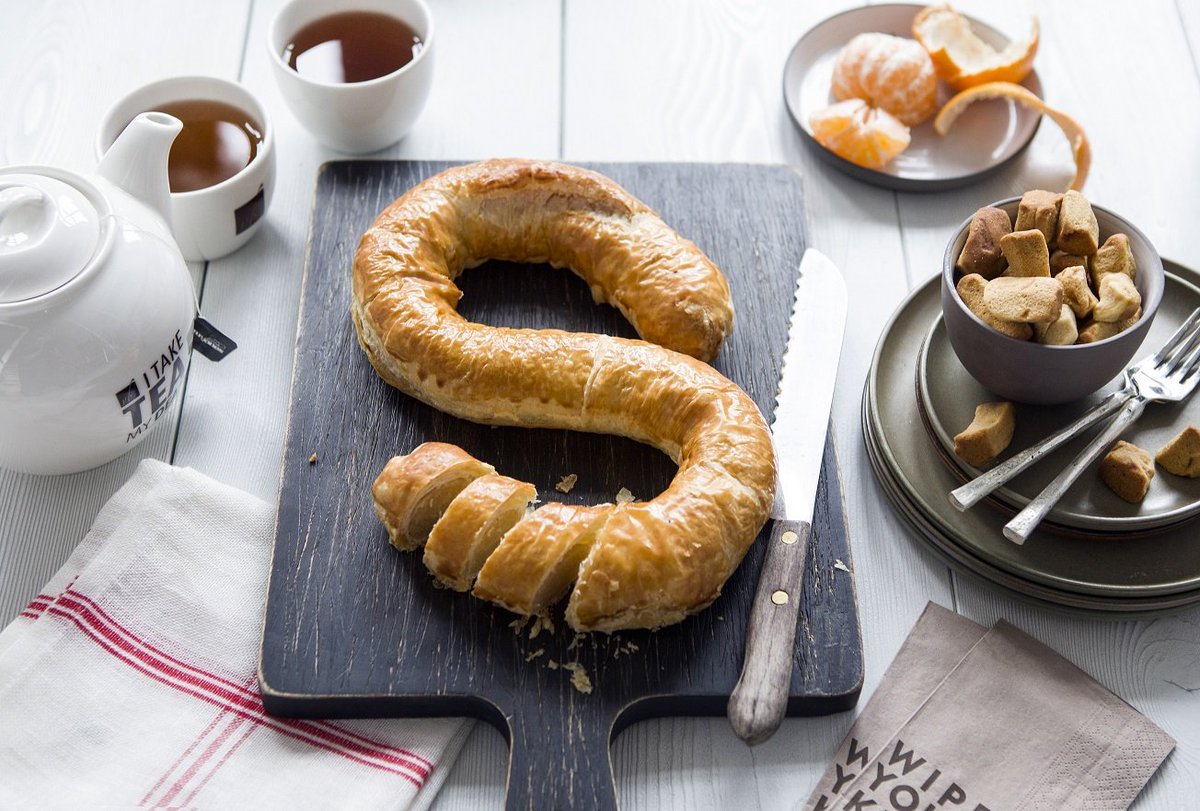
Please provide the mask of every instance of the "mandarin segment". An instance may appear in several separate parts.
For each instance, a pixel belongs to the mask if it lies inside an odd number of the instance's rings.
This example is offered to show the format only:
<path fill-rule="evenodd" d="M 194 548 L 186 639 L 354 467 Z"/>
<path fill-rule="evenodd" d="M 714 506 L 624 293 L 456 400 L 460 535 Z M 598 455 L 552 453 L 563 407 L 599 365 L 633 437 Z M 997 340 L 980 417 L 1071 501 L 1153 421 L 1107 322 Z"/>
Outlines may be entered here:
<path fill-rule="evenodd" d="M 812 114 L 809 121 L 814 139 L 823 146 L 841 157 L 865 168 L 880 169 L 907 148 L 911 139 L 908 127 L 885 111 L 871 107 L 859 98 L 837 103 Z"/>

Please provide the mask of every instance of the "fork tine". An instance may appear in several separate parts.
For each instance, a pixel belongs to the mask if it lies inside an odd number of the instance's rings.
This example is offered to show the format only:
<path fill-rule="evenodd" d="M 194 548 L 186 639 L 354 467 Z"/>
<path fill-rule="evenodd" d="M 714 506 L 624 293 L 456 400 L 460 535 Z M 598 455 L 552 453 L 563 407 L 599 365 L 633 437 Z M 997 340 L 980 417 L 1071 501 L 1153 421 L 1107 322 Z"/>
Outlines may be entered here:
<path fill-rule="evenodd" d="M 1185 340 L 1171 353 L 1163 366 L 1163 371 L 1170 376 L 1174 376 L 1185 362 L 1185 360 L 1192 352 L 1200 342 L 1200 330 Z"/>
<path fill-rule="evenodd" d="M 1200 308 L 1197 308 L 1180 326 L 1176 331 L 1152 358 L 1152 365 L 1157 367 L 1162 364 L 1173 351 L 1183 342 L 1193 335 L 1200 323 Z"/>
<path fill-rule="evenodd" d="M 1196 373 L 1198 368 L 1200 368 L 1200 345 L 1198 345 L 1182 363 L 1180 371 L 1177 376 L 1181 382 L 1189 385 L 1194 386 L 1196 382 Z"/>

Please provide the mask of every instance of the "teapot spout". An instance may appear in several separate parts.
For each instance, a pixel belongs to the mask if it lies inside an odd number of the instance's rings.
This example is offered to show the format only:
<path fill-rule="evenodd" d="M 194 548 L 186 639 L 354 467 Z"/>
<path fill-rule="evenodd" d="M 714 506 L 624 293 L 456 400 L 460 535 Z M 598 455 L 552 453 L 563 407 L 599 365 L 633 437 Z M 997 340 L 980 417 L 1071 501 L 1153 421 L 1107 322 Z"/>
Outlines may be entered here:
<path fill-rule="evenodd" d="M 98 173 L 150 207 L 163 218 L 167 225 L 171 226 L 168 160 L 171 146 L 182 129 L 182 124 L 176 117 L 160 112 L 145 112 L 134 118 L 109 148 L 99 163 Z"/>

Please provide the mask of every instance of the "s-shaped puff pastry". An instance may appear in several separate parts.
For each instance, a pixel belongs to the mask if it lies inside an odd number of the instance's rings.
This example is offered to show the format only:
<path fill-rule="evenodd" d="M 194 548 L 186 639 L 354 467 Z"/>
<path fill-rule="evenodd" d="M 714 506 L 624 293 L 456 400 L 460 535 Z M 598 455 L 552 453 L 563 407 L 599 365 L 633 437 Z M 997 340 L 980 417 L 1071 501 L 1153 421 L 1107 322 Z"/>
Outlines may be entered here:
<path fill-rule="evenodd" d="M 528 517 L 507 531 L 493 555 L 503 552 L 510 538 L 525 538 L 520 554 L 505 554 L 508 581 L 559 585 L 564 564 L 579 561 L 566 613 L 569 624 L 578 631 L 658 627 L 676 622 L 713 602 L 763 526 L 774 497 L 775 465 L 771 436 L 758 408 L 745 392 L 701 360 L 712 359 L 732 325 L 732 305 L 726 279 L 703 253 L 617 184 L 598 173 L 563 164 L 505 158 L 450 169 L 419 184 L 389 206 L 363 236 L 354 260 L 352 313 L 362 347 L 384 381 L 453 416 L 487 424 L 561 428 L 626 436 L 659 448 L 680 466 L 666 491 L 649 501 L 546 513 L 535 533 L 522 528 Z M 454 310 L 461 294 L 453 280 L 464 270 L 488 259 L 546 263 L 571 269 L 588 283 L 596 300 L 617 306 L 646 341 L 564 331 L 496 328 L 466 321 Z M 490 473 L 491 466 L 450 459 L 464 482 L 438 487 L 428 462 L 417 466 L 430 481 L 399 481 L 406 466 L 394 459 L 376 483 L 377 510 L 389 529 L 404 527 L 404 546 L 421 543 L 431 505 L 418 496 L 423 487 L 436 495 L 438 513 L 473 479 Z M 524 613 L 540 610 L 535 603 L 557 597 L 548 586 L 522 604 L 499 602 Z M 390 513 L 380 488 L 418 495 L 400 500 L 401 514 Z M 556 526 L 571 534 L 572 542 L 530 544 L 528 539 L 553 537 Z"/>

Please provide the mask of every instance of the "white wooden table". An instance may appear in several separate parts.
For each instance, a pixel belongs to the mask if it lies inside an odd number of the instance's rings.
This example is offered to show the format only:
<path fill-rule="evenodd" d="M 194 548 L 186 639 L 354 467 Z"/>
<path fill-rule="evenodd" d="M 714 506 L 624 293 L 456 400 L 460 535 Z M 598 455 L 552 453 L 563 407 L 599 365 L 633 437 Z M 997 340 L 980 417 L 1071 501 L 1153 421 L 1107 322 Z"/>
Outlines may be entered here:
<path fill-rule="evenodd" d="M 892 193 L 861 184 L 822 166 L 801 145 L 781 102 L 781 67 L 792 43 L 817 20 L 855 4 L 844 0 L 656 0 L 432 0 L 439 42 L 432 100 L 410 136 L 378 157 L 465 159 L 512 155 L 579 160 L 640 160 L 785 162 L 799 167 L 806 179 L 812 242 L 841 266 L 853 293 L 834 415 L 844 474 L 866 653 L 865 702 L 927 599 L 986 623 L 1005 617 L 1063 653 L 1165 728 L 1180 745 L 1137 803 L 1143 809 L 1195 808 L 1200 801 L 1200 609 L 1142 623 L 1086 621 L 1030 608 L 950 571 L 916 542 L 893 515 L 869 468 L 857 423 L 861 389 L 879 328 L 907 291 L 937 271 L 950 228 L 979 205 L 1035 187 L 1064 187 L 1070 172 L 1069 149 L 1053 125 L 1043 126 L 1029 152 L 996 177 L 967 189 L 930 196 Z M 316 144 L 287 111 L 269 73 L 265 27 L 282 0 L 245 0 L 40 3 L 0 0 L 0 164 L 43 163 L 90 171 L 95 127 L 107 105 L 132 87 L 169 75 L 208 74 L 239 80 L 262 98 L 277 126 L 278 184 L 264 229 L 238 254 L 194 268 L 205 314 L 242 345 L 225 363 L 193 363 L 176 431 L 161 426 L 138 450 L 100 469 L 70 477 L 40 478 L 0 472 L 0 621 L 10 620 L 65 559 L 102 505 L 146 455 L 188 466 L 273 501 L 279 479 L 306 232 L 316 167 L 337 155 Z M 1086 191 L 1092 199 L 1133 216 L 1166 257 L 1200 268 L 1200 4 L 1187 0 L 1088 3 L 958 0 L 957 6 L 1015 35 L 1024 35 L 1031 12 L 1042 16 L 1042 45 L 1037 64 L 1049 100 L 1080 118 L 1092 139 L 1096 159 Z M 793 808 L 801 804 L 852 720 L 847 715 L 787 722 L 770 742 L 751 751 L 736 739 L 723 719 L 673 719 L 638 724 L 619 738 L 613 750 L 623 808 Z M 495 807 L 501 803 L 506 753 L 500 734 L 479 724 L 436 801 L 439 808 Z"/>

